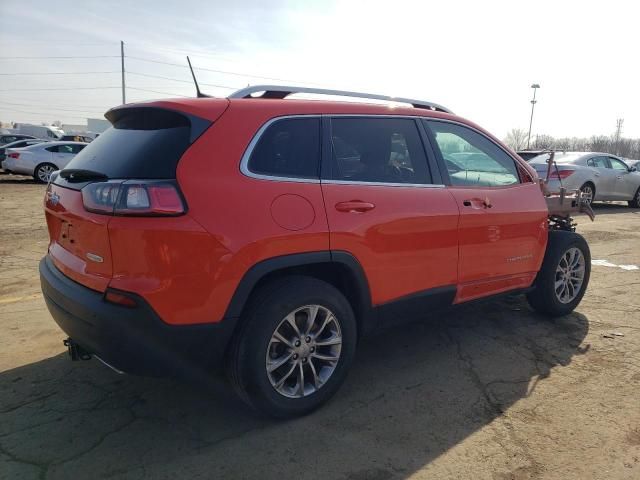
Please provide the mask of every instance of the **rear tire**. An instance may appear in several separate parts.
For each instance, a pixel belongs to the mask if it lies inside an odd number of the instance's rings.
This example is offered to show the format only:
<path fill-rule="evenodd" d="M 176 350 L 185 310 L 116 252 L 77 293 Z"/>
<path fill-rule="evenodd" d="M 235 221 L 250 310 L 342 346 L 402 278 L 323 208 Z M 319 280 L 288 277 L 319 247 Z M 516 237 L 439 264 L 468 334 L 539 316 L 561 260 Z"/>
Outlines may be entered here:
<path fill-rule="evenodd" d="M 629 201 L 628 202 L 629 207 L 634 208 L 640 208 L 640 187 L 639 187 L 635 194 L 633 199 Z"/>
<path fill-rule="evenodd" d="M 34 180 L 38 183 L 49 183 L 50 175 L 55 171 L 59 168 L 50 163 L 42 163 L 35 168 L 33 176 Z"/>
<path fill-rule="evenodd" d="M 596 191 L 595 186 L 592 182 L 587 182 L 581 186 L 580 189 L 585 200 L 585 202 L 591 205 L 595 199 Z"/>
<path fill-rule="evenodd" d="M 575 309 L 583 297 L 589 282 L 591 262 L 590 251 L 587 243 L 583 237 L 577 233 L 564 231 L 550 231 L 547 247 L 542 265 L 534 283 L 534 290 L 527 294 L 527 299 L 530 305 L 537 311 L 552 317 L 567 315 Z"/>
<path fill-rule="evenodd" d="M 307 414 L 324 404 L 338 389 L 346 377 L 355 353 L 357 338 L 357 326 L 351 306 L 344 296 L 333 286 L 315 278 L 295 275 L 274 280 L 254 292 L 242 316 L 239 330 L 233 339 L 227 360 L 227 373 L 236 392 L 249 406 L 269 416 L 280 418 L 289 418 Z M 291 326 L 290 319 L 294 322 L 297 328 Z M 324 360 L 330 358 L 338 359 L 334 361 Z"/>

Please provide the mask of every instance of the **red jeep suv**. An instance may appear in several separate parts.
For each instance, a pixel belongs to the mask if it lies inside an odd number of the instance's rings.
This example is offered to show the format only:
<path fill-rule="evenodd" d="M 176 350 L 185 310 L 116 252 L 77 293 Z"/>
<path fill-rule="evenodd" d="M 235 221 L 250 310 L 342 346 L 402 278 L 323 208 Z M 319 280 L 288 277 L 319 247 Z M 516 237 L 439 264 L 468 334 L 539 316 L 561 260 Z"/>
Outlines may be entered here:
<path fill-rule="evenodd" d="M 355 93 L 299 88 L 263 86 L 246 88 L 227 97 L 168 100 L 118 106 L 105 114 L 112 126 L 51 178 L 44 203 L 50 239 L 48 252 L 40 264 L 42 290 L 51 315 L 69 337 L 65 342 L 74 359 L 94 356 L 118 371 L 149 375 L 185 376 L 196 371 L 211 375 L 225 371 L 235 390 L 249 405 L 274 417 L 288 417 L 307 413 L 329 399 L 345 379 L 360 337 L 384 326 L 428 315 L 443 307 L 507 292 L 526 292 L 533 308 L 551 315 L 566 315 L 579 304 L 589 281 L 590 255 L 586 242 L 569 227 L 560 230 L 552 220 L 535 171 L 506 146 L 478 126 L 428 102 Z M 384 104 L 285 98 L 299 92 L 392 100 Z"/>

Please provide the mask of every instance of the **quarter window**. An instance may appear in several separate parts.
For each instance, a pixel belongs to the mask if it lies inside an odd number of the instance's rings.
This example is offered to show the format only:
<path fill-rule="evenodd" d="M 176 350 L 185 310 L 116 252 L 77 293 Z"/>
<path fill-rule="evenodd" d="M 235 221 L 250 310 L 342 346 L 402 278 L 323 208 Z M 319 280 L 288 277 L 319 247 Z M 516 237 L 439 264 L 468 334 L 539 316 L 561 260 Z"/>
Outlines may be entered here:
<path fill-rule="evenodd" d="M 319 178 L 320 152 L 320 118 L 293 118 L 279 120 L 273 123 L 265 130 L 252 152 L 248 162 L 248 167 L 251 172 L 264 175 L 301 178 Z"/>
<path fill-rule="evenodd" d="M 520 183 L 518 172 L 515 161 L 504 151 L 484 136 L 464 126 L 445 122 L 425 121 L 435 137 L 436 144 L 441 154 L 449 174 L 451 184 L 458 186 L 477 186 L 490 187 L 511 185 Z"/>
<path fill-rule="evenodd" d="M 331 178 L 335 180 L 383 183 L 398 183 L 419 184 L 430 183 L 431 179 L 428 172 L 426 156 L 415 121 L 411 119 L 393 118 L 333 118 L 331 121 L 332 133 Z"/>

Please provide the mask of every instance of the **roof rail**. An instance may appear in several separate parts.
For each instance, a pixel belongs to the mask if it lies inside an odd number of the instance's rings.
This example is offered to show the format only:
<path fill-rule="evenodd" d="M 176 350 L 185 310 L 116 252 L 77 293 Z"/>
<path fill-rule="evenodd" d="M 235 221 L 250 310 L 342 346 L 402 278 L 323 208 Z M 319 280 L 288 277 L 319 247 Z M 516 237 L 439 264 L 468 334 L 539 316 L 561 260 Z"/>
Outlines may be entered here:
<path fill-rule="evenodd" d="M 369 99 L 411 104 L 414 108 L 420 108 L 448 113 L 452 113 L 450 110 L 436 103 L 418 100 L 374 94 L 317 88 L 269 85 L 255 85 L 237 91 L 228 96 L 229 99 L 240 98 L 283 99 L 292 94 L 303 93 L 339 96 Z M 253 96 L 254 93 L 259 93 L 263 94 L 258 96 Z"/>

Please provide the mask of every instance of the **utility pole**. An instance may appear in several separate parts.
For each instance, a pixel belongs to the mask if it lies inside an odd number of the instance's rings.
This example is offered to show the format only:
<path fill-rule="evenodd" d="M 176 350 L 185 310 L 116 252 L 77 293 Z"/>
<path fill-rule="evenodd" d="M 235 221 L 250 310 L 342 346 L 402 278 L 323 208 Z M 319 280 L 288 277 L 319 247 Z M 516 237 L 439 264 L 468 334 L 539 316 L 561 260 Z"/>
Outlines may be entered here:
<path fill-rule="evenodd" d="M 527 140 L 527 149 L 529 149 L 530 145 L 530 140 L 531 134 L 532 124 L 534 109 L 536 102 L 536 92 L 539 87 L 540 89 L 540 84 L 533 84 L 530 86 L 534 89 L 533 98 L 531 101 L 532 106 L 530 119 L 530 123 L 528 135 Z"/>
<path fill-rule="evenodd" d="M 124 55 L 124 42 L 122 41 L 120 42 L 121 46 L 121 67 L 122 89 L 122 104 L 126 104 L 125 87 L 125 76 Z"/>
<path fill-rule="evenodd" d="M 620 154 L 620 148 L 619 148 L 622 131 L 624 120 L 623 118 L 620 118 L 616 120 L 616 130 L 614 136 L 615 152 L 616 156 Z"/>

